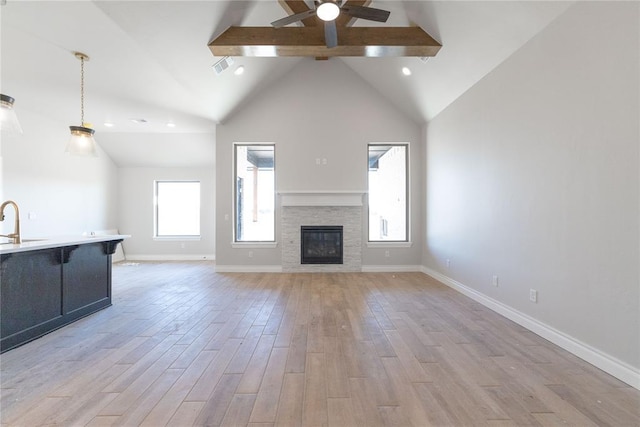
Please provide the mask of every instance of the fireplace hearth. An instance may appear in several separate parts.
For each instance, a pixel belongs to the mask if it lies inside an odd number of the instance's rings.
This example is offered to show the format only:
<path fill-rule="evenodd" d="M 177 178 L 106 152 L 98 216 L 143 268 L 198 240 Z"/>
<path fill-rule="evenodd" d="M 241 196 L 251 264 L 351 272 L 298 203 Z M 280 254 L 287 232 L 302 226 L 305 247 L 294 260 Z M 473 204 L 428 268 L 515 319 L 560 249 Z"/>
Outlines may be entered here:
<path fill-rule="evenodd" d="M 343 226 L 301 226 L 301 264 L 343 264 Z"/>

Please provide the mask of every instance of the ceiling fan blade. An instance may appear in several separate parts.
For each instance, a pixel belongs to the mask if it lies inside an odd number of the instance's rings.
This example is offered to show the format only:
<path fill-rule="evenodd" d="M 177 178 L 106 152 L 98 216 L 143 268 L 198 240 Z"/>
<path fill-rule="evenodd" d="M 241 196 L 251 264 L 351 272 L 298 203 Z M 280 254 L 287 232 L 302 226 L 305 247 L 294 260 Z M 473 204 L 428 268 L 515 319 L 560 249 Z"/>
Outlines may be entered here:
<path fill-rule="evenodd" d="M 355 18 L 365 19 L 368 20 L 382 22 L 386 22 L 391 12 L 385 10 L 362 6 L 350 5 L 347 3 L 340 9 Z"/>
<path fill-rule="evenodd" d="M 327 21 L 324 23 L 325 37 L 325 43 L 327 48 L 332 48 L 338 45 L 337 35 L 337 31 L 336 27 L 335 20 L 331 21 Z"/>
<path fill-rule="evenodd" d="M 309 10 L 292 15 L 286 17 L 272 22 L 271 25 L 276 28 L 283 27 L 290 24 L 310 17 L 316 14 L 316 9 L 309 9 Z"/>

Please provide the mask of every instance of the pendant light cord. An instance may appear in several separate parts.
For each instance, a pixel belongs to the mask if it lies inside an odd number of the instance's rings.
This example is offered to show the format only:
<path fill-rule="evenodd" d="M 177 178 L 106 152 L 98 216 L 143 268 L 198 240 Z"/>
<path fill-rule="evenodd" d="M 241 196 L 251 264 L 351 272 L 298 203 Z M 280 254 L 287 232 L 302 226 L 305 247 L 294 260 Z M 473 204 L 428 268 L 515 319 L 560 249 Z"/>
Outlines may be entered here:
<path fill-rule="evenodd" d="M 89 57 L 85 54 L 80 52 L 74 52 L 74 56 L 80 61 L 81 65 L 80 71 L 81 71 L 80 89 L 81 107 L 81 126 L 84 127 L 84 67 L 85 61 L 89 61 Z"/>
<path fill-rule="evenodd" d="M 84 126 L 84 56 L 80 56 L 81 66 L 81 83 L 80 87 L 81 91 L 81 126 Z"/>

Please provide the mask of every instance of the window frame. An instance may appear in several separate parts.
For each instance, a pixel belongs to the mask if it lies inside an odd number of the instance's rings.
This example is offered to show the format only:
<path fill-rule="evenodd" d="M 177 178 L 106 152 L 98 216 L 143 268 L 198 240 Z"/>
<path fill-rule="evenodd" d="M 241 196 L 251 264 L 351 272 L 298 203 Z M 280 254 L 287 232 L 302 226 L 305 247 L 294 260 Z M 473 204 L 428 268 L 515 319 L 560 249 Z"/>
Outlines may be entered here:
<path fill-rule="evenodd" d="M 154 191 L 153 195 L 154 211 L 153 234 L 153 240 L 200 240 L 202 236 L 202 181 L 195 179 L 160 179 L 158 180 L 154 180 Z M 159 211 L 160 207 L 158 197 L 159 186 L 164 183 L 172 183 L 176 184 L 183 183 L 197 183 L 199 191 L 198 194 L 199 199 L 198 228 L 199 234 L 186 234 L 164 235 L 159 235 Z"/>
<path fill-rule="evenodd" d="M 366 223 L 367 243 L 367 247 L 373 248 L 378 247 L 388 247 L 392 246 L 399 247 L 412 247 L 411 236 L 411 204 L 410 157 L 410 143 L 406 142 L 400 143 L 384 143 L 378 142 L 376 143 L 368 143 L 366 150 L 367 161 L 366 165 L 367 177 L 367 218 Z M 370 229 L 370 191 L 369 166 L 369 155 L 370 147 L 405 147 L 405 239 L 401 240 L 371 240 Z"/>
<path fill-rule="evenodd" d="M 233 144 L 232 190 L 232 247 L 243 247 L 247 248 L 258 247 L 276 247 L 277 217 L 277 212 L 276 167 L 276 143 L 257 143 L 235 142 Z M 274 213 L 273 216 L 273 235 L 271 240 L 238 240 L 238 224 L 237 193 L 238 187 L 237 183 L 238 173 L 237 167 L 238 159 L 237 160 L 238 147 L 271 147 L 273 151 L 273 206 Z"/>

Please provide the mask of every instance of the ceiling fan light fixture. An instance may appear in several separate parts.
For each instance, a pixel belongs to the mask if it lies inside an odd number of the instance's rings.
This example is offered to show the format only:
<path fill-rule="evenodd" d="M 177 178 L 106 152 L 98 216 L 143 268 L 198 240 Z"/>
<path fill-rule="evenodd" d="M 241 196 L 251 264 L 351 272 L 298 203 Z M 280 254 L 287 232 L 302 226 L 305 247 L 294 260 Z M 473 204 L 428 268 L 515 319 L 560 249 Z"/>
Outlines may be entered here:
<path fill-rule="evenodd" d="M 318 18 L 326 22 L 335 20 L 339 16 L 340 10 L 339 6 L 335 3 L 331 1 L 326 2 L 322 3 L 317 7 L 316 11 Z"/>
<path fill-rule="evenodd" d="M 22 129 L 19 122 L 17 117 L 13 108 L 15 99 L 14 98 L 4 94 L 0 94 L 0 129 L 11 135 L 20 134 L 22 133 Z"/>

